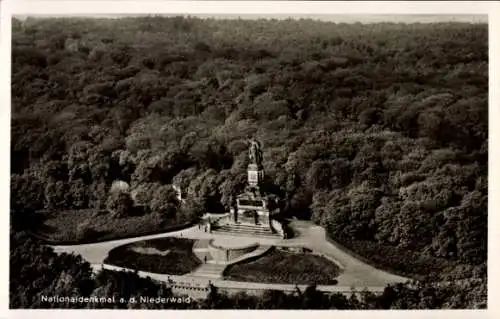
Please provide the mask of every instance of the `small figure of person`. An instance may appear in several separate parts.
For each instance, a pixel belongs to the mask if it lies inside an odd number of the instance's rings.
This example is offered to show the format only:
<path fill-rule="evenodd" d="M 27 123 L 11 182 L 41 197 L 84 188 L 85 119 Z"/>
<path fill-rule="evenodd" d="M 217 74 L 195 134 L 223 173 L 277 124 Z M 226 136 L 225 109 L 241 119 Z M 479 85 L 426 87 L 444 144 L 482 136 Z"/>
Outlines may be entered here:
<path fill-rule="evenodd" d="M 207 257 L 205 254 L 204 258 L 204 262 L 206 265 L 207 261 Z"/>

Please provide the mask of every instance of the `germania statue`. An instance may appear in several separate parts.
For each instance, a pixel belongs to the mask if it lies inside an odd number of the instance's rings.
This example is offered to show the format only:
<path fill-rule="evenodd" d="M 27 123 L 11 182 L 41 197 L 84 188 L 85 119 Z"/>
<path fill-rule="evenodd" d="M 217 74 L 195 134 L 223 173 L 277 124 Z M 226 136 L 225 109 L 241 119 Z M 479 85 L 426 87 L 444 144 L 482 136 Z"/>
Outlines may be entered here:
<path fill-rule="evenodd" d="M 249 154 L 250 164 L 254 164 L 258 166 L 261 166 L 262 162 L 262 148 L 260 143 L 254 138 L 253 137 L 250 141 Z"/>

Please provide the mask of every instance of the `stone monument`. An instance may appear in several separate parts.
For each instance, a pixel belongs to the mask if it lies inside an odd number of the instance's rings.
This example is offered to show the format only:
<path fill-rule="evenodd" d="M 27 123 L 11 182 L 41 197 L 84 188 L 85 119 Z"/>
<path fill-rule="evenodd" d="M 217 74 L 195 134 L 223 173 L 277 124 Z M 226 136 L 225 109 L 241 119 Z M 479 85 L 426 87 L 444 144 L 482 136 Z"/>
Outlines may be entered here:
<path fill-rule="evenodd" d="M 278 199 L 265 193 L 262 188 L 262 184 L 264 180 L 264 169 L 262 163 L 263 159 L 262 152 L 262 145 L 255 139 L 249 140 L 249 148 L 248 152 L 249 162 L 247 169 L 247 186 L 244 192 L 236 196 L 231 197 L 229 225 L 234 230 L 236 226 L 245 226 L 244 229 L 252 229 L 257 233 L 261 233 L 265 232 L 276 233 L 272 225 L 272 217 L 278 215 L 280 211 Z"/>

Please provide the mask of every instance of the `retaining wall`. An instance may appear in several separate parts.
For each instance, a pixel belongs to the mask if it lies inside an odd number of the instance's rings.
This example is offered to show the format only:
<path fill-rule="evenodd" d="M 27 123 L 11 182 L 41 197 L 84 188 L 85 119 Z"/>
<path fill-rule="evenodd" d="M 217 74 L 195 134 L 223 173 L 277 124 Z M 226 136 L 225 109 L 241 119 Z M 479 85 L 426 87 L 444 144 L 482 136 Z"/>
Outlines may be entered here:
<path fill-rule="evenodd" d="M 210 253 L 215 260 L 219 261 L 223 261 L 227 262 L 233 260 L 251 252 L 257 249 L 260 244 L 256 243 L 246 246 L 234 248 L 228 248 L 220 246 L 214 245 L 211 239 L 208 244 L 208 248 Z"/>

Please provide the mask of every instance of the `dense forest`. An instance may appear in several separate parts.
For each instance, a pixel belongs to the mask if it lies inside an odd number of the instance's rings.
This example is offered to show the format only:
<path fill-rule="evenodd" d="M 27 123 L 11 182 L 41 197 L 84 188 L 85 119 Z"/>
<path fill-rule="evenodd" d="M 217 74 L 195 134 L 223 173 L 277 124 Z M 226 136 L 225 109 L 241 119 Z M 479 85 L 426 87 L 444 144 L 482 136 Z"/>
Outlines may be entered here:
<path fill-rule="evenodd" d="M 118 19 L 41 19 L 13 20 L 12 66 L 11 201 L 13 221 L 26 221 L 30 213 L 38 210 L 105 209 L 122 214 L 135 202 L 148 207 L 155 219 L 164 216 L 187 219 L 205 212 L 219 213 L 227 209 L 230 196 L 241 191 L 246 182 L 247 139 L 254 136 L 263 143 L 267 187 L 286 201 L 285 215 L 312 220 L 325 227 L 330 237 L 373 265 L 418 279 L 471 282 L 486 286 L 488 115 L 488 34 L 486 25 L 457 23 L 413 24 L 339 24 L 306 20 L 224 20 L 172 17 L 147 17 Z M 179 185 L 188 200 L 185 209 L 178 209 L 170 184 Z M 128 184 L 131 192 L 112 191 L 118 180 Z"/>

